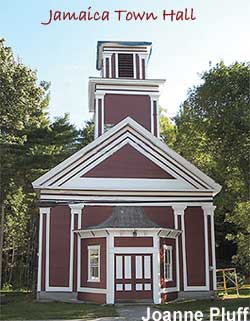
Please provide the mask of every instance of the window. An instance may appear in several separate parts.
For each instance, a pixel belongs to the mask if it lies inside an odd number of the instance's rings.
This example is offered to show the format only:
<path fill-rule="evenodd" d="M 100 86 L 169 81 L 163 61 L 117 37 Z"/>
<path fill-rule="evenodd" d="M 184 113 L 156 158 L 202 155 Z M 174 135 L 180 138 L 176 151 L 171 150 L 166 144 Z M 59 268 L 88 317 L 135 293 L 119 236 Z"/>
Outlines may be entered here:
<path fill-rule="evenodd" d="M 166 246 L 165 244 L 164 249 L 164 277 L 165 281 L 172 281 L 172 246 Z"/>
<path fill-rule="evenodd" d="M 133 62 L 133 54 L 118 54 L 118 72 L 119 70 L 118 76 L 121 77 L 128 78 L 132 78 L 134 77 Z"/>
<path fill-rule="evenodd" d="M 93 282 L 99 282 L 100 280 L 100 246 L 89 246 L 88 249 L 88 281 Z"/>

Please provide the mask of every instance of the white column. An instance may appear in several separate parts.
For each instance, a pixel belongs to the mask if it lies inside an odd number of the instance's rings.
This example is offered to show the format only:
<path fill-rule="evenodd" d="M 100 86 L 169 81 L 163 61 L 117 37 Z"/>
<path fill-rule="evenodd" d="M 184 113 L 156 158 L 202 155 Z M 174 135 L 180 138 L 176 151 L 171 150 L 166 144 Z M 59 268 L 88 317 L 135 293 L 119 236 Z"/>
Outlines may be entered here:
<path fill-rule="evenodd" d="M 154 304 L 160 304 L 161 302 L 161 298 L 160 279 L 160 246 L 159 242 L 160 238 L 157 234 L 153 238 L 153 246 L 154 244 L 153 253 L 153 300 Z"/>
<path fill-rule="evenodd" d="M 98 103 L 98 99 L 96 96 L 95 101 L 95 122 L 94 135 L 95 140 L 98 136 L 98 110 L 99 108 Z"/>
<path fill-rule="evenodd" d="M 41 281 L 42 263 L 42 252 L 43 234 L 43 224 L 47 224 L 43 222 L 43 215 L 48 213 L 48 208 L 39 208 L 39 238 L 38 255 L 38 267 L 37 284 L 37 291 L 40 292 L 41 290 Z"/>
<path fill-rule="evenodd" d="M 215 241 L 214 220 L 214 211 L 216 207 L 211 204 L 204 204 L 202 207 L 204 214 L 204 227 L 205 243 L 205 247 L 206 267 L 206 285 L 209 290 L 209 254 L 208 233 L 208 227 L 207 223 L 208 215 L 210 215 L 210 220 L 211 236 L 211 240 L 212 260 L 213 282 L 213 288 L 215 291 L 217 287 L 216 282 L 216 266 L 215 245 Z"/>
<path fill-rule="evenodd" d="M 48 291 L 49 291 L 49 266 L 50 262 L 49 261 L 50 243 L 50 208 L 42 208 L 43 214 L 46 214 L 46 265 L 45 282 L 45 290 Z"/>
<path fill-rule="evenodd" d="M 158 101 L 159 99 L 159 95 L 155 94 L 151 95 L 150 94 L 151 108 L 151 132 L 154 136 L 154 130 L 155 130 L 154 125 L 154 121 L 155 115 L 156 117 L 156 119 L 157 131 L 156 135 L 159 139 L 160 135 L 160 131 L 159 116 L 159 105 Z M 154 102 L 156 102 L 156 115 L 154 113 Z"/>
<path fill-rule="evenodd" d="M 177 291 L 180 291 L 180 277 L 179 260 L 179 237 L 178 235 L 175 239 L 176 255 L 176 285 Z M 174 210 L 174 225 L 175 229 L 178 229 L 178 216 Z"/>
<path fill-rule="evenodd" d="M 96 139 L 99 135 L 99 122 L 101 122 L 101 136 L 104 132 L 104 94 L 102 93 L 96 93 L 95 96 L 96 105 L 95 120 L 95 137 Z M 101 114 L 99 114 L 99 100 L 101 100 Z"/>
<path fill-rule="evenodd" d="M 181 217 L 181 228 L 182 232 L 181 236 L 182 240 L 182 257 L 183 275 L 183 283 L 184 291 L 186 290 L 187 286 L 187 273 L 186 254 L 185 233 L 185 225 L 184 218 L 185 210 L 187 206 L 183 204 L 173 204 L 172 207 L 174 211 L 175 219 L 175 223 L 178 227 L 177 223 L 178 221 L 178 215 L 182 216 Z M 179 261 L 178 264 L 179 266 Z"/>
<path fill-rule="evenodd" d="M 119 76 L 119 72 L 118 67 L 119 69 L 118 62 L 118 53 L 115 53 L 115 78 L 118 78 Z"/>
<path fill-rule="evenodd" d="M 82 204 L 70 204 L 69 206 L 71 210 L 71 227 L 70 232 L 71 230 L 70 241 L 70 260 L 69 281 L 69 285 L 71 292 L 73 288 L 73 271 L 74 251 L 74 215 L 76 214 L 78 219 L 77 226 L 78 229 L 81 229 L 82 211 L 83 207 L 84 209 L 84 204 L 80 203 Z M 77 257 L 78 255 L 77 262 L 77 290 L 79 290 L 80 284 L 80 268 L 81 264 L 80 259 L 80 238 L 78 235 L 77 242 L 78 245 L 77 250 Z"/>
<path fill-rule="evenodd" d="M 153 98 L 154 97 L 150 96 L 151 111 L 151 132 L 154 136 L 154 107 Z"/>
<path fill-rule="evenodd" d="M 106 78 L 107 77 L 106 72 L 106 57 L 107 56 L 103 55 L 103 77 Z"/>
<path fill-rule="evenodd" d="M 112 55 L 111 53 L 106 53 L 104 54 L 103 55 L 103 77 L 105 78 L 112 78 L 111 69 L 112 71 L 111 66 L 112 68 L 112 63 L 111 59 Z M 106 63 L 106 59 L 108 59 L 109 62 L 108 77 L 107 76 L 106 67 L 107 67 Z"/>
<path fill-rule="evenodd" d="M 133 53 L 133 75 L 134 77 L 132 78 L 136 79 L 137 75 L 137 71 L 136 60 L 136 55 L 137 54 Z"/>
<path fill-rule="evenodd" d="M 157 136 L 159 139 L 160 135 L 160 125 L 159 110 L 159 98 L 157 95 L 156 104 L 156 113 L 157 113 L 156 117 L 157 121 L 156 120 L 157 126 Z"/>
<path fill-rule="evenodd" d="M 114 249 L 114 237 L 112 233 L 111 233 L 107 236 L 106 240 L 107 256 L 106 254 L 107 266 L 107 273 L 106 277 L 107 281 L 107 292 L 106 303 L 109 304 L 114 304 L 114 259 L 114 254 L 112 250 Z"/>

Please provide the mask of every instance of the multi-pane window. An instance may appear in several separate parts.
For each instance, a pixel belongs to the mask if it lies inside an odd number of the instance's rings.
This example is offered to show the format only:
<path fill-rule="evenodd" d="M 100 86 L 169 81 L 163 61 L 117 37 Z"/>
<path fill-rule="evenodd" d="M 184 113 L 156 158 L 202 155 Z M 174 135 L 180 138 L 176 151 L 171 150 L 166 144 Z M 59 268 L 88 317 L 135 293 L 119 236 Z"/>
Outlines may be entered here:
<path fill-rule="evenodd" d="M 164 249 L 164 277 L 165 281 L 172 281 L 172 246 L 166 246 L 165 244 Z"/>
<path fill-rule="evenodd" d="M 100 281 L 100 246 L 89 246 L 88 249 L 88 281 L 96 281 L 96 282 Z"/>

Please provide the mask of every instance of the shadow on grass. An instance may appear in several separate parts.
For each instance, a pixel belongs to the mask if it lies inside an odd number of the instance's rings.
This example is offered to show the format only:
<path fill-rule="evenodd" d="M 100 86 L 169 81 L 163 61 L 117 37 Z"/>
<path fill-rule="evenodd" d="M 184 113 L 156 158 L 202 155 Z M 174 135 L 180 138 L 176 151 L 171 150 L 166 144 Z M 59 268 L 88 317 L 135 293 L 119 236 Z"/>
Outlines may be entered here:
<path fill-rule="evenodd" d="M 57 319 L 82 319 L 87 320 L 96 318 L 101 317 L 111 317 L 118 316 L 117 312 L 113 306 L 93 304 L 82 303 L 78 304 L 57 302 L 43 302 L 37 302 L 31 294 L 19 293 L 1 293 L 1 320 L 34 320 Z"/>

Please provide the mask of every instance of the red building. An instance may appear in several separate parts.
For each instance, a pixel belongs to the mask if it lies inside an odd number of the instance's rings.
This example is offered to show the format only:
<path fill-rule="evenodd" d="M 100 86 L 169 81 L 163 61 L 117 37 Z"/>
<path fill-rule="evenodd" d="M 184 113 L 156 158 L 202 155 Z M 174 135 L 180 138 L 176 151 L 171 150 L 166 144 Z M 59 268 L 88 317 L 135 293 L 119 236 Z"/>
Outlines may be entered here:
<path fill-rule="evenodd" d="M 89 108 L 95 118 L 95 140 L 35 181 L 32 185 L 39 194 L 40 212 L 38 281 L 37 290 L 39 299 L 76 299 L 110 304 L 121 301 L 142 300 L 157 303 L 176 298 L 211 296 L 216 287 L 215 270 L 214 208 L 212 199 L 220 190 L 220 186 L 194 166 L 163 143 L 159 136 L 159 108 L 158 101 L 161 86 L 165 80 L 147 79 L 147 65 L 151 52 L 151 42 L 108 42 L 98 42 L 97 51 L 97 68 L 101 73 L 101 77 L 89 78 Z"/>

